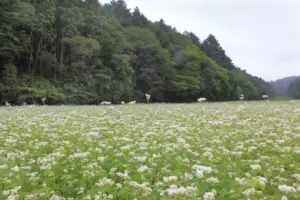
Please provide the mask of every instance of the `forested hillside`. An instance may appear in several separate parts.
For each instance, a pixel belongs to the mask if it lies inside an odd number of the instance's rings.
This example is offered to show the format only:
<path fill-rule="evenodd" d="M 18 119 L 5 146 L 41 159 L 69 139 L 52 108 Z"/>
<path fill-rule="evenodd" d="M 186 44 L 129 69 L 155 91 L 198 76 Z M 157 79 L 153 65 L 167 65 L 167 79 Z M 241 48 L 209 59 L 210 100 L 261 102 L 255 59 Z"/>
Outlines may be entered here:
<path fill-rule="evenodd" d="M 298 77 L 296 76 L 290 76 L 292 77 L 288 77 L 281 79 L 279 79 L 275 81 L 270 82 L 270 83 L 274 89 L 276 93 L 277 96 L 286 96 L 289 94 L 287 93 L 289 88 L 292 82 L 293 83 Z"/>
<path fill-rule="evenodd" d="M 294 99 L 300 99 L 300 77 L 297 77 L 289 86 L 287 90 L 287 96 Z"/>
<path fill-rule="evenodd" d="M 145 93 L 151 94 L 152 101 L 159 102 L 195 102 L 198 97 L 205 97 L 210 101 L 216 101 L 237 100 L 242 92 L 248 100 L 260 99 L 263 94 L 273 95 L 273 91 L 270 85 L 263 80 L 248 74 L 234 65 L 213 35 L 202 41 L 193 33 L 189 32 L 180 33 L 175 28 L 168 25 L 162 20 L 155 22 L 151 22 L 136 8 L 132 13 L 128 8 L 125 1 L 119 0 L 103 5 L 96 0 L 0 0 L 0 78 L 0 102 L 8 101 L 13 104 L 32 103 L 40 103 L 42 98 L 46 98 L 46 104 L 94 104 L 104 101 L 110 101 L 114 103 L 127 102 L 133 100 L 144 101 Z"/>

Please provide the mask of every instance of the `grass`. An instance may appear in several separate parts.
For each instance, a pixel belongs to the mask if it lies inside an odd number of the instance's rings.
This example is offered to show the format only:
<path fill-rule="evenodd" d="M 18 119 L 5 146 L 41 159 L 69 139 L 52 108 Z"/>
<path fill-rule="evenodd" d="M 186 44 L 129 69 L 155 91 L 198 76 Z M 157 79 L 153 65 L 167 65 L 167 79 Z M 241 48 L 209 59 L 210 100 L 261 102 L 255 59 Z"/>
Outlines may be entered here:
<path fill-rule="evenodd" d="M 44 106 L 0 107 L 0 192 L 0 199 L 60 199 L 131 199 L 251 199 L 300 199 L 300 102 L 279 101 L 273 102 L 261 101 L 254 102 L 209 103 L 197 104 L 174 104 L 102 106 L 64 106 L 50 107 Z"/>

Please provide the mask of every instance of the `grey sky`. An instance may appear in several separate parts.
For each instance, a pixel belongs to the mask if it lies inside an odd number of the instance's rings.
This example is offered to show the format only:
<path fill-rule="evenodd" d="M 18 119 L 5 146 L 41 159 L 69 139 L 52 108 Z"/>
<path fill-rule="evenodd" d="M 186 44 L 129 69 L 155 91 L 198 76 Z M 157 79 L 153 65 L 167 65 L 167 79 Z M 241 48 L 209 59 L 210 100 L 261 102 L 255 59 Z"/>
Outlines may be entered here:
<path fill-rule="evenodd" d="M 211 33 L 216 36 L 222 46 L 238 67 L 246 69 L 248 73 L 264 78 L 266 80 L 273 80 L 287 76 L 300 75 L 300 0 L 127 0 L 128 7 L 133 10 L 137 5 L 149 20 L 155 21 L 160 19 L 164 19 L 166 23 L 174 27 L 178 30 L 182 32 L 186 30 L 192 31 L 199 36 L 200 40 L 203 40 Z M 109 2 L 109 0 L 100 0 L 101 3 Z"/>

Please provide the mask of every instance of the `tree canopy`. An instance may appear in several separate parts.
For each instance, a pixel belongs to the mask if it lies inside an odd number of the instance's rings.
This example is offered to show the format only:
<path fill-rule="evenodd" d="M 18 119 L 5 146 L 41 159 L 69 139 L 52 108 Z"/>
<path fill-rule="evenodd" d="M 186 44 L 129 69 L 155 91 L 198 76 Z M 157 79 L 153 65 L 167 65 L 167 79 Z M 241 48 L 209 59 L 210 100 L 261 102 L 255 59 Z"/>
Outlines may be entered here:
<path fill-rule="evenodd" d="M 180 33 L 173 27 L 166 24 L 163 19 L 152 23 L 137 7 L 131 12 L 124 0 L 113 0 L 107 4 L 102 4 L 95 0 L 30 0 L 5 0 L 0 2 L 0 78 L 0 103 L 7 101 L 14 104 L 41 102 L 41 98 L 46 98 L 46 104 L 97 104 L 102 101 L 109 101 L 116 103 L 135 100 L 140 101 L 145 101 L 145 93 L 151 94 L 152 100 L 156 102 L 195 102 L 201 95 L 211 101 L 223 101 L 238 100 L 242 92 L 247 100 L 261 99 L 261 95 L 266 94 L 272 95 L 273 91 L 269 84 L 257 77 L 252 76 L 234 65 L 214 35 L 210 35 L 201 42 L 195 33 L 191 32 Z"/>

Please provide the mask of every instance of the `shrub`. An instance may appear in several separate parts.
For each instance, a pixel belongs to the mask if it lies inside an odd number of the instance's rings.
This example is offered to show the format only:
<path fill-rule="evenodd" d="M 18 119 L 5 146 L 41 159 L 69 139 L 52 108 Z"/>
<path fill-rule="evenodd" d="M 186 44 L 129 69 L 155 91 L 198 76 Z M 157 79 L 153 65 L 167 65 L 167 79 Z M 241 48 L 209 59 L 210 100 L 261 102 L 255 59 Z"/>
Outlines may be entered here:
<path fill-rule="evenodd" d="M 21 76 L 19 79 L 19 92 L 18 103 L 21 104 L 25 102 L 29 104 L 33 104 L 35 103 L 42 104 L 42 99 L 46 97 L 46 99 L 45 103 L 50 105 L 57 104 L 61 104 L 65 103 L 65 95 L 61 92 L 49 81 L 39 77 L 37 77 Z"/>

